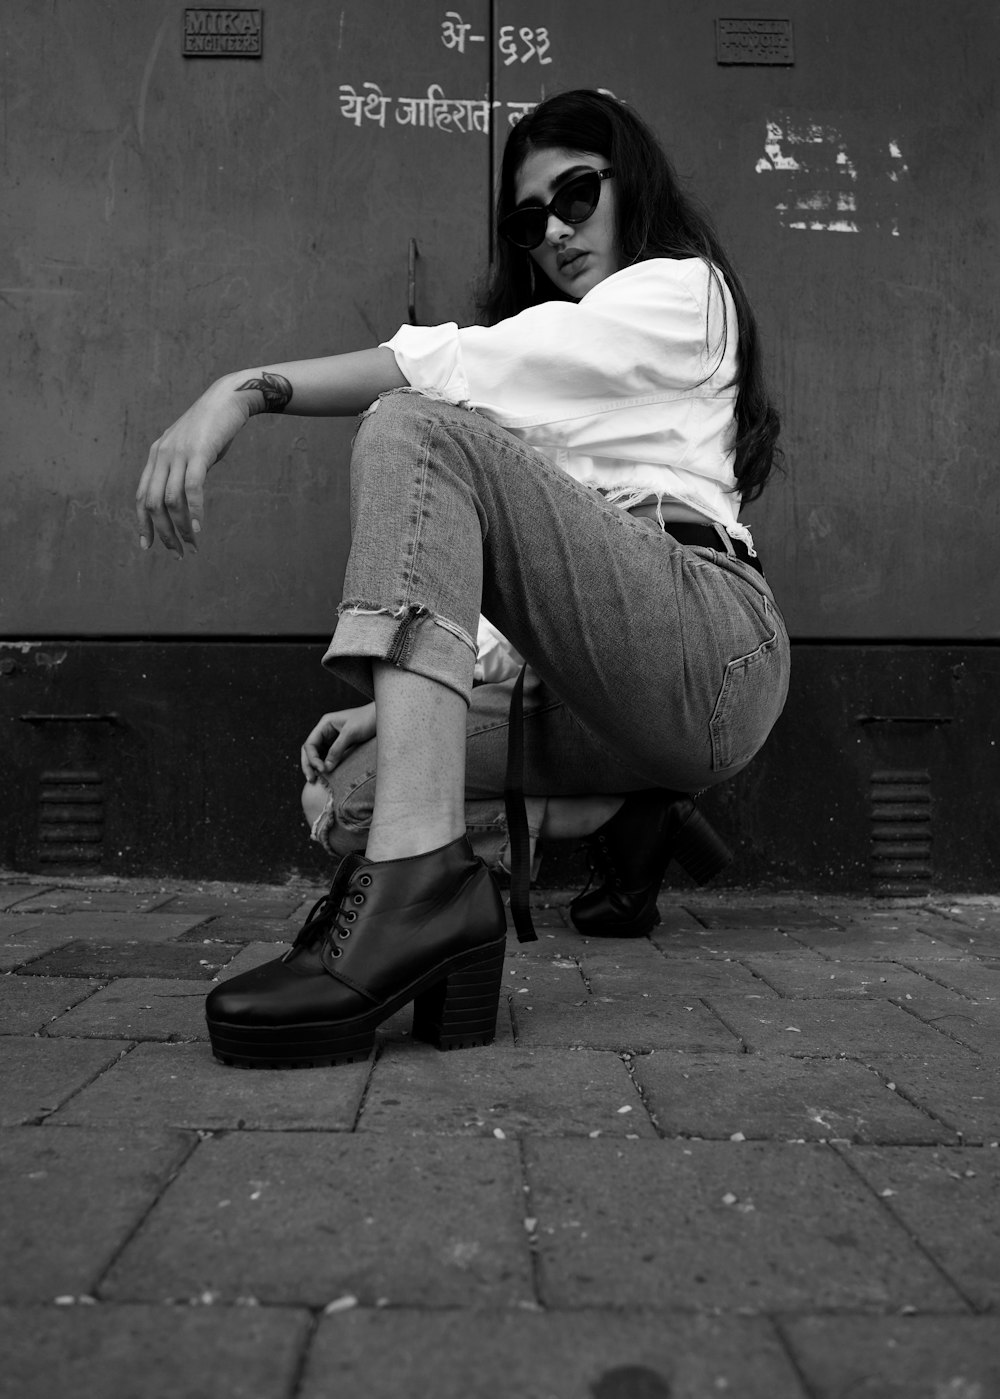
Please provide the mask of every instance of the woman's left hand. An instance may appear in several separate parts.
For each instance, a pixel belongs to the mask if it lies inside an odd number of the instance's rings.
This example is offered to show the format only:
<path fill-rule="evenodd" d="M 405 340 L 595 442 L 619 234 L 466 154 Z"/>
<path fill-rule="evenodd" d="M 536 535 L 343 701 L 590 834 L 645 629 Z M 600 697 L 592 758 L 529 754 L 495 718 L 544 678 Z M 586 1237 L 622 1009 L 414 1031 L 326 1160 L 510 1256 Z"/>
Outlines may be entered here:
<path fill-rule="evenodd" d="M 325 714 L 306 738 L 301 750 L 301 767 L 307 782 L 312 783 L 334 769 L 353 748 L 375 736 L 376 730 L 376 708 L 373 701 L 366 705 Z"/>
<path fill-rule="evenodd" d="M 234 392 L 233 375 L 214 383 L 152 446 L 135 495 L 141 548 L 150 549 L 155 531 L 167 549 L 183 557 L 185 543 L 196 549 L 196 536 L 201 530 L 204 511 L 203 486 L 209 470 L 224 456 L 238 432 L 252 415 L 248 395 Z"/>

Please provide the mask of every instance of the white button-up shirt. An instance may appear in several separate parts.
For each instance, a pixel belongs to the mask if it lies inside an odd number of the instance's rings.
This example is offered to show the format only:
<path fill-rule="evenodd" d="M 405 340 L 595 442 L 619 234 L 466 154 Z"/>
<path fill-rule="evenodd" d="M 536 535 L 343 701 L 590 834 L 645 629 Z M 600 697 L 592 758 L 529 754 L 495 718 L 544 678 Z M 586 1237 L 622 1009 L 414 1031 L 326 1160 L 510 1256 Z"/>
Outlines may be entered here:
<path fill-rule="evenodd" d="M 556 300 L 534 306 L 493 326 L 404 326 L 386 343 L 410 385 L 477 410 L 536 449 L 570 475 L 625 508 L 649 497 L 687 504 L 753 547 L 749 530 L 739 522 L 732 449 L 738 356 L 738 321 L 732 297 L 722 275 L 702 259 L 655 258 L 628 266 L 599 283 L 578 302 Z M 497 632 L 484 623 L 480 637 L 480 678 L 500 678 L 512 664 Z"/>
<path fill-rule="evenodd" d="M 702 260 L 657 258 L 629 266 L 602 281 L 578 302 L 552 301 L 530 308 L 491 327 L 446 324 L 430 327 L 403 326 L 387 344 L 409 384 L 476 409 L 538 450 L 573 477 L 624 503 L 650 495 L 687 504 L 750 544 L 749 530 L 737 522 L 739 497 L 734 488 L 732 441 L 736 392 L 738 329 L 735 307 L 724 279 Z"/>

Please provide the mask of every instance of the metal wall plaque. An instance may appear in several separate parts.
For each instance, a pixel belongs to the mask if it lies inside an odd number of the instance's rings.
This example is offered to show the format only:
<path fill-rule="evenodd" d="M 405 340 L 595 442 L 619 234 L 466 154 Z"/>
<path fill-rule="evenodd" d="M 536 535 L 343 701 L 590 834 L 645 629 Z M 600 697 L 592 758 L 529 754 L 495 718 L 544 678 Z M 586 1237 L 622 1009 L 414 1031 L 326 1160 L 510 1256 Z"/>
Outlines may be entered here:
<path fill-rule="evenodd" d="M 190 8 L 185 10 L 183 56 L 257 58 L 262 56 L 262 9 Z"/>
<path fill-rule="evenodd" d="M 718 64 L 775 65 L 792 65 L 794 61 L 792 22 L 787 19 L 716 19 L 716 59 Z"/>

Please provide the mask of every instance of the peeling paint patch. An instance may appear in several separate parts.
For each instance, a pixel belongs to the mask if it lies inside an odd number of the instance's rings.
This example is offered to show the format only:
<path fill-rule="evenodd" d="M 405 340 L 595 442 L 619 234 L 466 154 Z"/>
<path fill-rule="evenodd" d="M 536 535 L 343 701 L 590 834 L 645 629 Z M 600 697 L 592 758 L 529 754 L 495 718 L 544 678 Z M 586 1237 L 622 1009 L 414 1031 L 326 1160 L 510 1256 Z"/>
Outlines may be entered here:
<path fill-rule="evenodd" d="M 39 651 L 33 657 L 36 666 L 50 670 L 54 670 L 60 666 L 66 661 L 68 652 L 53 652 Z"/>
<path fill-rule="evenodd" d="M 782 148 L 784 133 L 782 126 L 774 122 L 767 122 L 766 127 L 765 156 L 757 165 L 757 170 L 767 169 L 784 170 L 799 170 L 803 168 L 795 157 L 784 152 Z"/>
<path fill-rule="evenodd" d="M 871 139 L 868 133 L 854 133 L 848 141 L 839 125 L 782 114 L 765 122 L 764 153 L 756 160 L 755 171 L 779 186 L 775 207 L 782 228 L 837 233 L 881 233 L 899 237 L 899 188 L 909 170 L 897 137 Z"/>
<path fill-rule="evenodd" d="M 887 172 L 889 180 L 897 184 L 901 178 L 908 173 L 908 166 L 903 158 L 899 144 L 894 140 L 889 140 L 888 147 L 891 164 Z"/>
<path fill-rule="evenodd" d="M 21 652 L 22 655 L 26 655 L 32 650 L 44 644 L 40 642 L 20 641 L 0 641 L 0 649 L 5 650 L 15 650 Z"/>
<path fill-rule="evenodd" d="M 807 229 L 813 231 L 823 231 L 856 233 L 860 231 L 856 223 L 845 220 L 834 220 L 830 221 L 814 220 L 809 221 L 797 220 L 788 223 L 786 226 L 792 229 Z"/>

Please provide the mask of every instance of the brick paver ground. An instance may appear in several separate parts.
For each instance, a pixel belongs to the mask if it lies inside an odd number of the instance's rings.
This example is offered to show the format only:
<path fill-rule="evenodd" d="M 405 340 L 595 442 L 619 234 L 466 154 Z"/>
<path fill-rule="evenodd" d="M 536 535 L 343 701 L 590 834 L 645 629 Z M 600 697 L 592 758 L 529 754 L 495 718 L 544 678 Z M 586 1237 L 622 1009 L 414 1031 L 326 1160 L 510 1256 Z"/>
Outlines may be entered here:
<path fill-rule="evenodd" d="M 1000 899 L 933 899 L 914 909 L 803 894 L 670 893 L 651 940 L 583 940 L 566 924 L 563 895 L 537 895 L 538 944 L 512 942 L 495 1045 L 445 1055 L 410 1040 L 408 1011 L 388 1021 L 368 1063 L 295 1071 L 248 1071 L 220 1066 L 209 1053 L 201 1007 L 210 982 L 278 955 L 320 890 L 0 878 L 0 1391 L 14 1399 L 410 1399 L 863 1399 L 994 1399 L 1000 1388 Z"/>

